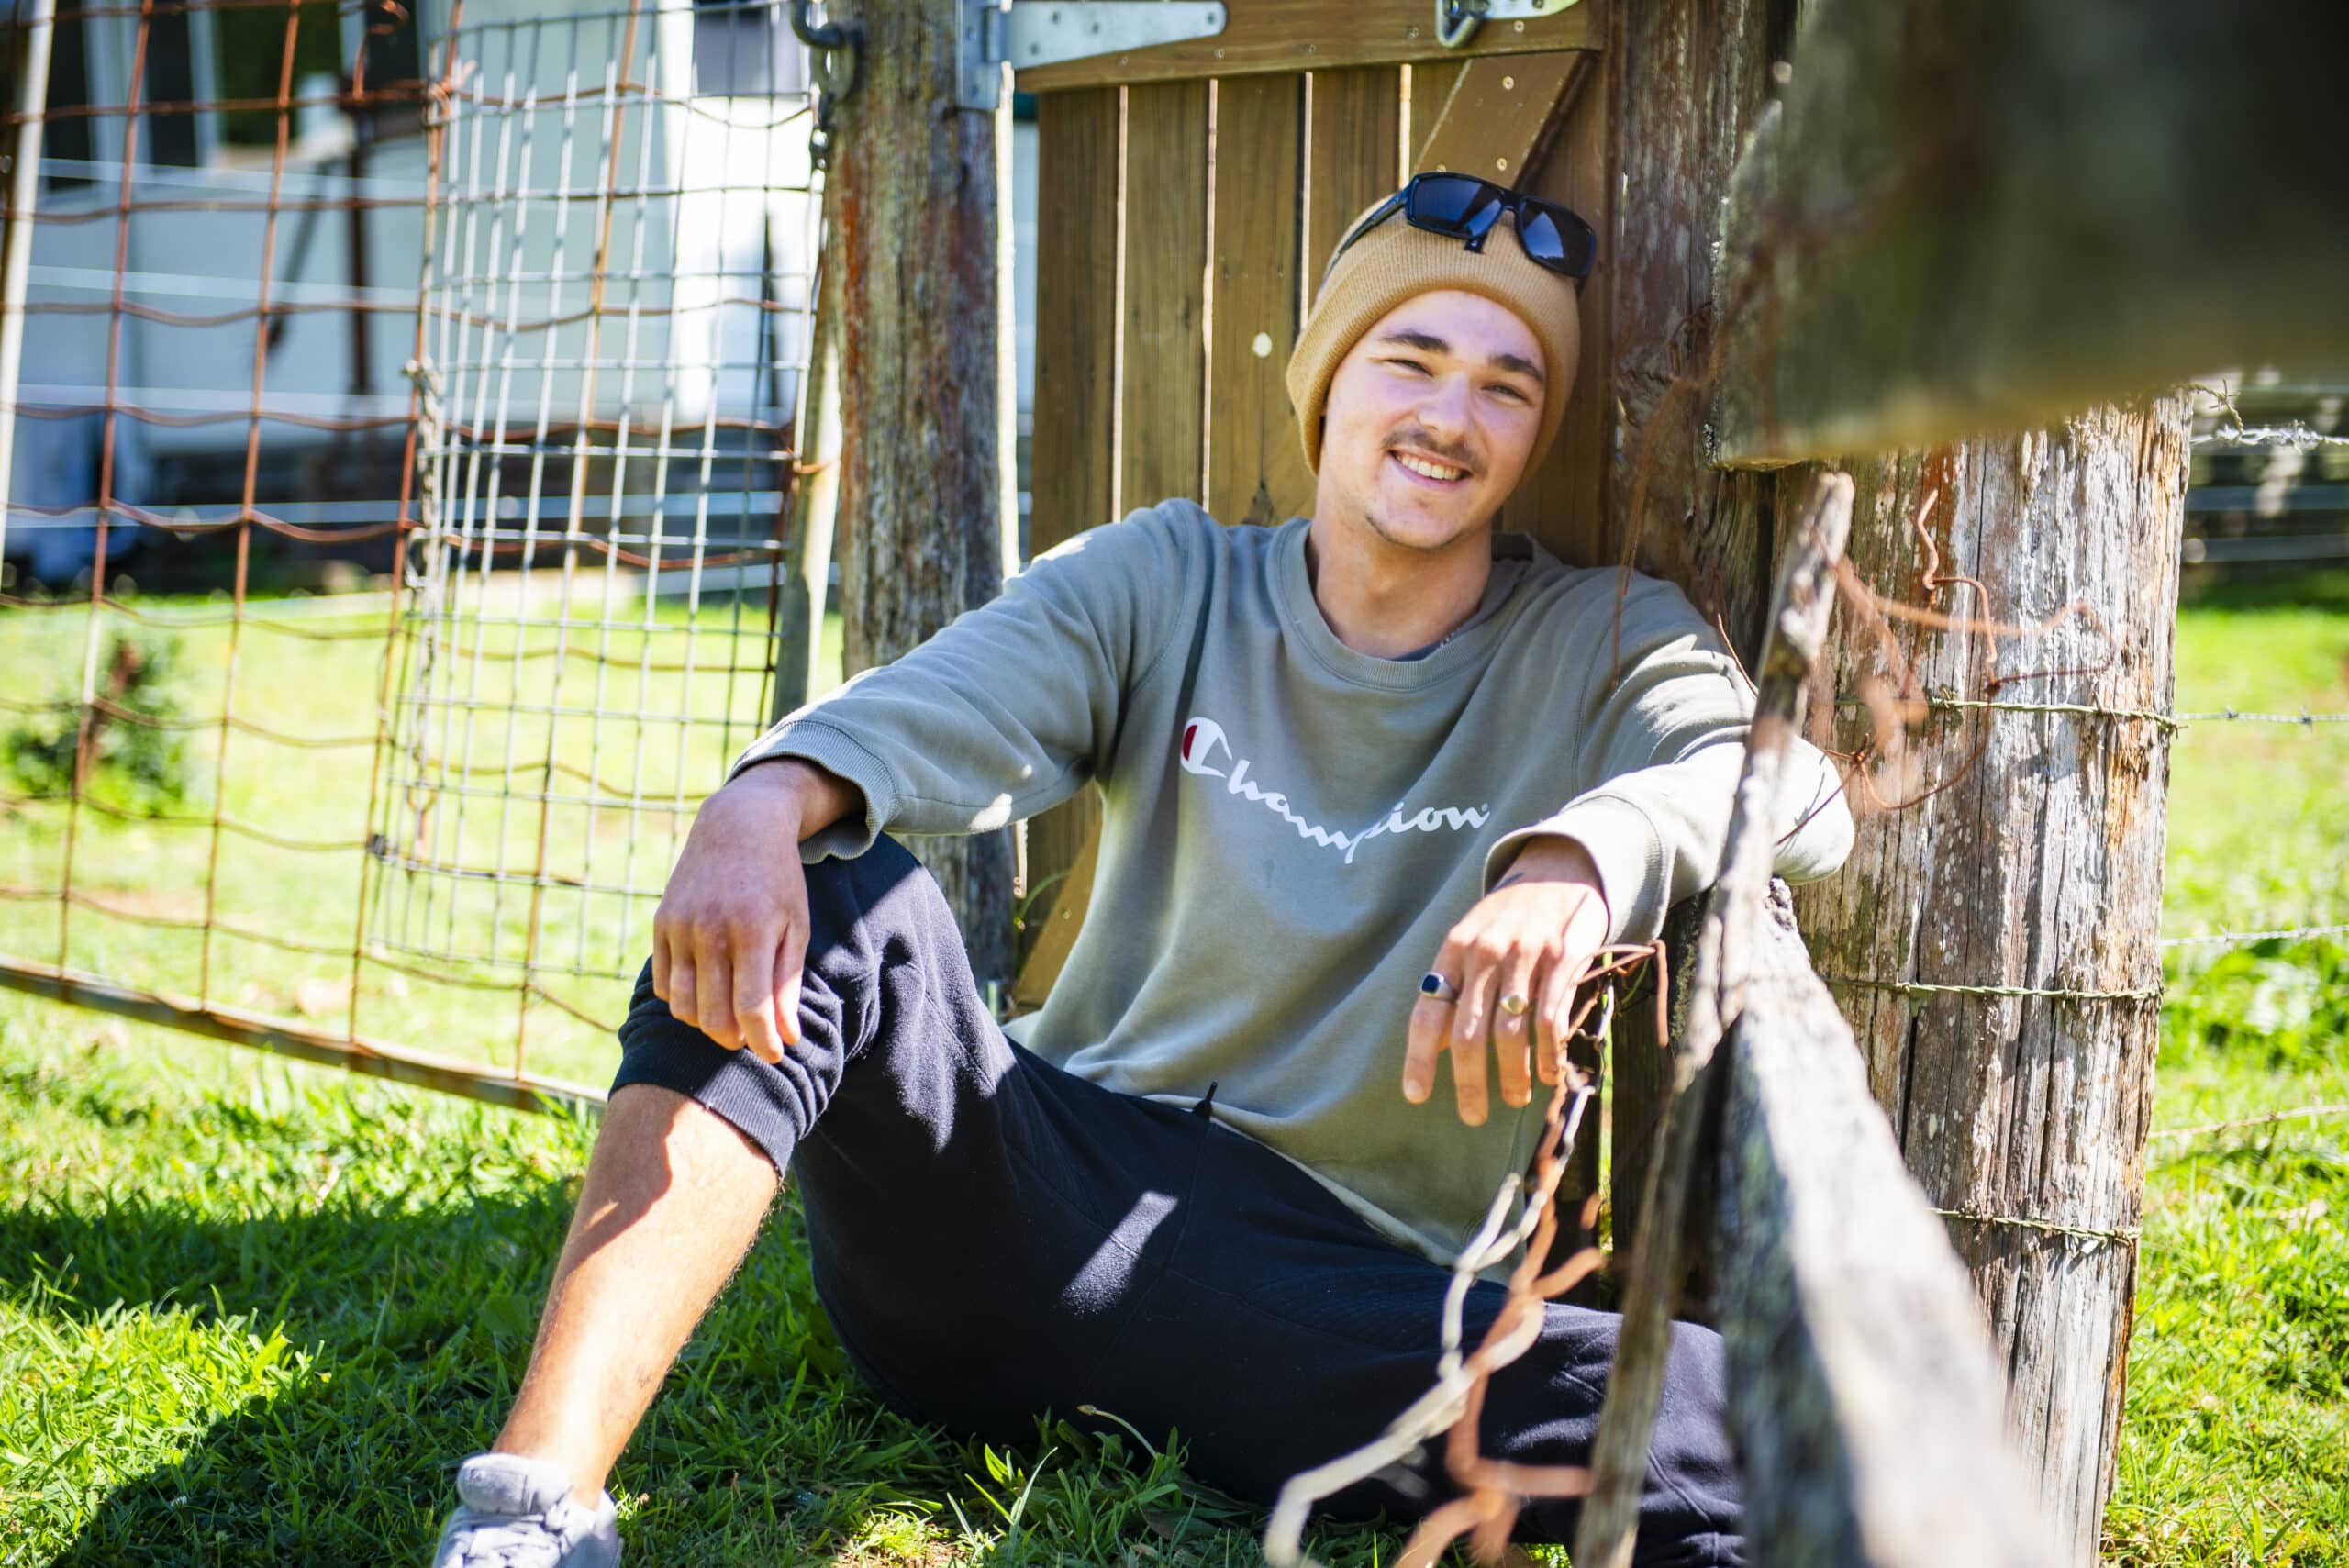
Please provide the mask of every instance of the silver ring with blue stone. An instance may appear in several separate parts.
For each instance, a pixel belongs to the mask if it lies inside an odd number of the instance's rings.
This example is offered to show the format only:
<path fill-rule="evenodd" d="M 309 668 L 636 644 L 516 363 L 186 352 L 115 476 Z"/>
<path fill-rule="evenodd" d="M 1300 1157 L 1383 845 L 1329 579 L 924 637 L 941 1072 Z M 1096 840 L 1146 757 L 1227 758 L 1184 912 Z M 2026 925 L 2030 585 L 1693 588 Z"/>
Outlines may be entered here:
<path fill-rule="evenodd" d="M 1456 985 L 1443 975 L 1435 972 L 1430 972 L 1422 977 L 1419 987 L 1421 994 L 1442 1004 L 1448 1005 L 1456 1001 L 1460 994 Z"/>

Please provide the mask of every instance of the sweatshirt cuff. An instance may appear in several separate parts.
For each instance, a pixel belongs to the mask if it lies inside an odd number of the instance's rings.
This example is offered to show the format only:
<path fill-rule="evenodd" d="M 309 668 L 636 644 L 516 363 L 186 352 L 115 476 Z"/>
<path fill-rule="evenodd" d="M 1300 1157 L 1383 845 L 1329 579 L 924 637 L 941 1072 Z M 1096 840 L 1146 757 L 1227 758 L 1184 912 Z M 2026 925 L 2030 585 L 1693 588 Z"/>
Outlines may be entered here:
<path fill-rule="evenodd" d="M 1620 797 L 1595 794 L 1576 799 L 1548 818 L 1506 834 L 1487 853 L 1485 885 L 1488 892 L 1527 840 L 1543 837 L 1564 837 L 1580 844 L 1594 861 L 1609 915 L 1609 943 L 1641 943 L 1653 940 L 1661 933 L 1668 903 L 1664 840 L 1643 809 Z"/>
<path fill-rule="evenodd" d="M 786 719 L 760 738 L 736 762 L 729 772 L 729 782 L 754 764 L 784 759 L 800 759 L 821 767 L 858 789 L 865 806 L 862 820 L 851 815 L 801 842 L 802 862 L 810 865 L 828 858 L 856 859 L 871 849 L 896 813 L 898 794 L 885 763 L 845 731 L 813 718 Z"/>

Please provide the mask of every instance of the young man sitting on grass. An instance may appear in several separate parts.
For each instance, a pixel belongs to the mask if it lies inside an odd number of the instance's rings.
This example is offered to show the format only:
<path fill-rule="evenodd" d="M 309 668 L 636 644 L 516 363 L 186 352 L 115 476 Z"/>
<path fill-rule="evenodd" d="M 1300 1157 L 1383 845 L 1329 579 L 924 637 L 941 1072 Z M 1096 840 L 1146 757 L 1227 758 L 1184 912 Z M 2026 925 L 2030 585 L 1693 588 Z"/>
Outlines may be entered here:
<path fill-rule="evenodd" d="M 1230 529 L 1175 500 L 1069 540 L 924 646 L 779 722 L 702 808 L 655 918 L 654 951 L 621 1033 L 625 1054 L 521 1391 L 494 1451 L 465 1461 L 437 1564 L 614 1562 L 620 1547 L 604 1480 L 681 1347 L 755 1236 L 787 1165 L 800 1186 L 816 1288 L 850 1357 L 883 1399 L 916 1418 L 1002 1443 L 1030 1439 L 1038 1412 L 1102 1408 L 1152 1435 L 1178 1429 L 1196 1476 L 1248 1499 L 1366 1440 L 1432 1383 L 1447 1271 L 1508 1173 L 1525 1168 L 1575 980 L 1601 944 L 1643 940 L 1718 869 L 1752 695 L 1732 657 L 1675 588 L 1636 578 L 1622 606 L 1617 680 L 1617 573 L 1571 570 L 1491 520 L 1556 434 L 1577 355 L 1576 291 L 1592 239 L 1574 215 L 1457 175 L 1430 175 L 1373 209 L 1338 251 L 1286 373 L 1317 487 L 1310 518 Z M 987 1012 L 937 885 L 885 832 L 985 831 L 1065 800 L 1092 780 L 1105 816 L 1090 915 L 1047 1005 L 1006 1035 Z M 1642 1563 L 1735 1564 L 1743 1549 L 1715 1336 L 1678 1329 L 1642 1509 Z M 1586 1461 L 1619 1319 L 1552 1304 L 1538 1344 L 1492 1383 L 1483 1451 L 1531 1465 Z M 1419 1516 L 1453 1491 L 1435 1455 L 1331 1498 L 1336 1517 Z M 1785 874 L 1822 875 L 1847 853 L 1851 824 L 1820 758 L 1815 808 L 1779 852 Z M 1521 1516 L 1528 1539 L 1568 1540 L 1575 1503 L 1538 1502 Z M 1471 1294 L 1466 1332 L 1480 1336 L 1503 1296 L 1489 1282 Z M 1447 1055 L 1453 1116 L 1424 1110 Z"/>

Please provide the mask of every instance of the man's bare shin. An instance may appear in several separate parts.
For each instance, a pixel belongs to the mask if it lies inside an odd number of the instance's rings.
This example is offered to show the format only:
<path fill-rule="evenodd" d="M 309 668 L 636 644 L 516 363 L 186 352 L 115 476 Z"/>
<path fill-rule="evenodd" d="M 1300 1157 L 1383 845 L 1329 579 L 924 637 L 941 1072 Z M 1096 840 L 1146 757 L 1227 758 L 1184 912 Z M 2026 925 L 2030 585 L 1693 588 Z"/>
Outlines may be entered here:
<path fill-rule="evenodd" d="M 596 1493 L 689 1334 L 752 1242 L 779 1184 L 770 1161 L 722 1118 L 673 1091 L 640 1084 L 613 1095 L 549 1295 L 521 1391 L 495 1446 L 498 1450 L 553 1461 L 568 1468 L 583 1498 Z"/>

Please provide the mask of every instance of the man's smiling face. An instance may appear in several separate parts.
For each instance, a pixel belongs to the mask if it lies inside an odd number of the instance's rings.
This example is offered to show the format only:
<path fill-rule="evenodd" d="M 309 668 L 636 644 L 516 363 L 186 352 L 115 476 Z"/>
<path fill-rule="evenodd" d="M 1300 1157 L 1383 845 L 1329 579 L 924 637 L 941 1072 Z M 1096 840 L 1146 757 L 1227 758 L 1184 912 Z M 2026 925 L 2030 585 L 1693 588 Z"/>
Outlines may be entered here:
<path fill-rule="evenodd" d="M 1476 294 L 1441 289 L 1412 297 L 1380 319 L 1350 350 L 1332 379 L 1325 406 L 1315 513 L 1365 527 L 1390 544 L 1419 551 L 1441 551 L 1485 527 L 1520 481 L 1541 427 L 1546 388 L 1542 350 L 1529 326 L 1508 308 Z"/>

